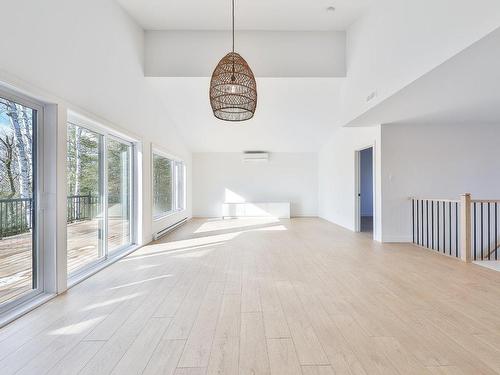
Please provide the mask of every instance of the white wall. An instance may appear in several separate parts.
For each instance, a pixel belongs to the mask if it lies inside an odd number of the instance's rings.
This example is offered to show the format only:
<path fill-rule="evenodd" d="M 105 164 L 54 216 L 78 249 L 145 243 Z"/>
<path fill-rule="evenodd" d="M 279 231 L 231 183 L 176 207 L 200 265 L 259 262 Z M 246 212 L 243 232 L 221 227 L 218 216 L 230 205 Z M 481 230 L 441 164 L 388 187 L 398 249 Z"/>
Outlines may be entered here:
<path fill-rule="evenodd" d="M 151 217 L 150 174 L 150 144 L 152 140 L 167 152 L 185 159 L 190 170 L 191 156 L 178 134 L 173 123 L 157 95 L 144 78 L 143 67 L 143 32 L 113 0 L 47 0 L 41 1 L 17 0 L 2 2 L 2 20 L 0 24 L 0 47 L 2 54 L 0 61 L 0 83 L 7 83 L 49 103 L 57 104 L 62 115 L 58 118 L 60 135 L 64 138 L 65 120 L 62 116 L 70 109 L 100 123 L 113 128 L 142 142 L 142 165 L 144 173 L 141 187 L 143 192 L 143 231 L 139 242 L 148 242 L 155 227 L 160 227 L 178 219 L 175 215 L 162 222 L 153 223 Z M 61 164 L 65 164 L 65 149 L 58 148 L 58 159 Z M 190 203 L 186 214 L 190 213 Z"/>
<path fill-rule="evenodd" d="M 236 51 L 244 57 L 251 67 L 256 77 L 345 77 L 345 46 L 346 36 L 345 32 L 331 31 L 240 31 L 236 35 Z M 208 31 L 147 31 L 145 35 L 145 72 L 147 76 L 184 77 L 210 77 L 215 67 L 222 57 L 231 50 L 231 33 L 224 31 Z"/>
<path fill-rule="evenodd" d="M 361 216 L 373 216 L 373 149 L 369 148 L 361 151 L 360 154 L 360 182 L 361 204 Z"/>
<path fill-rule="evenodd" d="M 270 202 L 291 202 L 291 216 L 317 216 L 318 198 L 317 157 L 316 153 L 272 153 L 268 163 L 243 163 L 242 153 L 193 153 L 193 215 L 201 217 L 220 217 L 222 213 L 222 205 L 225 201 Z"/>
<path fill-rule="evenodd" d="M 380 126 L 363 128 L 339 128 L 333 132 L 320 151 L 318 156 L 319 206 L 318 212 L 320 217 L 354 231 L 356 222 L 355 212 L 356 208 L 356 200 L 355 151 L 374 145 L 375 171 L 374 224 L 374 239 L 381 240 L 381 208 L 380 201 L 381 197 L 380 184 Z"/>
<path fill-rule="evenodd" d="M 411 241 L 411 207 L 408 197 L 458 199 L 460 195 L 467 192 L 477 199 L 500 199 L 500 170 L 498 161 L 500 156 L 498 145 L 500 138 L 500 126 L 473 124 L 465 125 L 432 125 L 383 125 L 382 130 L 382 147 L 383 231 L 383 241 Z"/>
<path fill-rule="evenodd" d="M 365 111 L 385 99 L 491 32 L 500 26 L 500 3 L 496 0 L 478 0 L 473 3 L 460 0 L 426 0 L 412 1 L 390 0 L 378 0 L 367 14 L 351 26 L 347 33 L 347 77 L 343 94 L 342 123 L 350 122 Z M 367 96 L 376 91 L 376 97 L 367 103 Z"/>

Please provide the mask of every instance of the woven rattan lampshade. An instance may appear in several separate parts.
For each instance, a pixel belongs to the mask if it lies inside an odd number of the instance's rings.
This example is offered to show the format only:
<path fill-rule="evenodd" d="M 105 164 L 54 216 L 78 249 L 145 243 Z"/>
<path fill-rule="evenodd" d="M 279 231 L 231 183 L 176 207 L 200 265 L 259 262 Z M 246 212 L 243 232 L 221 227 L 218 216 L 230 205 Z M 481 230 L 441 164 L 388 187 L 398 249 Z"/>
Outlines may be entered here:
<path fill-rule="evenodd" d="M 216 117 L 222 120 L 229 121 L 243 121 L 251 119 L 255 113 L 257 102 L 257 90 L 256 81 L 252 71 L 247 63 L 238 53 L 229 52 L 218 64 L 213 73 L 210 85 L 210 101 L 213 112 Z"/>
<path fill-rule="evenodd" d="M 235 50 L 235 2 L 232 0 L 232 51 L 222 58 L 216 67 L 212 75 L 210 86 L 210 102 L 214 115 L 219 119 L 226 121 L 243 121 L 251 119 L 254 115 L 257 104 L 257 87 L 254 75 L 248 64 Z"/>

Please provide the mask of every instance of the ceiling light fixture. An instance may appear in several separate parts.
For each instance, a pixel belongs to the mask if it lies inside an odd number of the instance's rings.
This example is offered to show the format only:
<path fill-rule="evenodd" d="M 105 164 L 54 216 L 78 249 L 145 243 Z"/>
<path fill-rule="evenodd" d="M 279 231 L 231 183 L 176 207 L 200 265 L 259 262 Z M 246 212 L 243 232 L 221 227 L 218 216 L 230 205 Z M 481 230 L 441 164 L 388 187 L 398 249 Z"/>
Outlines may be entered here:
<path fill-rule="evenodd" d="M 235 9 L 234 0 L 232 0 L 232 51 L 222 58 L 213 72 L 210 84 L 210 102 L 214 114 L 218 119 L 226 121 L 243 121 L 251 119 L 254 115 L 257 104 L 257 87 L 255 78 L 253 73 L 247 62 L 235 51 Z"/>

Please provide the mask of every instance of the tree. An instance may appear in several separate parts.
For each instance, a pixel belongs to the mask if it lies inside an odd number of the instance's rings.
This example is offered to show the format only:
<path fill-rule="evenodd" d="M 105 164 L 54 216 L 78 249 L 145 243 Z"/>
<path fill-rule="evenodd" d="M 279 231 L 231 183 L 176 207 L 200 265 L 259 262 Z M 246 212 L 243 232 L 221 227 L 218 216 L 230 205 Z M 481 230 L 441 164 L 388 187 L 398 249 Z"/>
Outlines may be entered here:
<path fill-rule="evenodd" d="M 16 195 L 16 185 L 15 181 L 17 176 L 16 175 L 13 167 L 13 163 L 15 158 L 15 145 L 14 136 L 9 137 L 6 133 L 0 139 L 0 144 L 2 148 L 0 155 L 0 162 L 5 169 L 6 174 L 10 189 L 10 193 L 6 196 L 10 199 Z"/>
<path fill-rule="evenodd" d="M 21 180 L 20 191 L 21 198 L 29 198 L 31 195 L 31 178 L 30 163 L 31 155 L 28 155 L 26 148 L 26 144 L 21 127 L 21 122 L 22 120 L 20 114 L 23 111 L 19 111 L 18 106 L 13 102 L 8 100 L 4 102 L 7 109 L 6 114 L 10 119 L 13 127 L 17 149 L 18 160 Z"/>
<path fill-rule="evenodd" d="M 75 161 L 74 182 L 74 186 L 73 195 L 79 195 L 80 191 L 80 187 L 81 161 L 81 150 L 82 146 L 81 143 L 82 127 L 75 127 L 75 138 L 74 142 L 75 154 Z"/>
<path fill-rule="evenodd" d="M 93 132 L 81 127 L 69 124 L 67 133 L 68 137 L 67 142 L 67 166 L 68 184 L 67 186 L 68 194 L 81 195 L 99 195 L 99 172 L 100 158 L 99 154 L 100 144 L 100 136 Z"/>

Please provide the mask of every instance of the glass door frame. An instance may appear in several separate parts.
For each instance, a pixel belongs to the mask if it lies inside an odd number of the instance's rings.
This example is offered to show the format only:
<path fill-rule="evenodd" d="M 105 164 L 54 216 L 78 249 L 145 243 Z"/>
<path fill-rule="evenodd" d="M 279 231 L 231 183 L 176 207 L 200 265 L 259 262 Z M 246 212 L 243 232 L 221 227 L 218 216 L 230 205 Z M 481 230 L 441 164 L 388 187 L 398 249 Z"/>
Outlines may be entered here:
<path fill-rule="evenodd" d="M 107 150 L 107 144 L 109 139 L 126 146 L 130 147 L 129 152 L 128 181 L 130 193 L 128 197 L 129 215 L 129 229 L 130 243 L 119 246 L 111 251 L 110 252 L 108 241 L 109 228 L 108 205 L 108 163 L 107 152 L 105 154 L 104 166 L 105 170 L 105 182 L 104 197 L 105 203 L 104 207 L 105 211 L 105 223 L 104 225 L 105 229 L 104 234 L 105 242 L 104 246 L 106 259 L 114 258 L 130 247 L 136 244 L 136 240 L 134 234 L 135 212 L 133 203 L 135 195 L 134 180 L 134 174 L 135 146 L 134 142 L 128 141 L 120 137 L 113 134 L 108 134 L 104 139 L 104 146 Z"/>
<path fill-rule="evenodd" d="M 92 274 L 96 267 L 100 266 L 107 261 L 112 260 L 119 257 L 129 249 L 137 245 L 136 231 L 134 230 L 137 220 L 135 207 L 133 203 L 136 196 L 135 182 L 136 178 L 136 171 L 135 164 L 138 141 L 119 133 L 113 131 L 106 127 L 73 112 L 68 112 L 67 124 L 78 126 L 95 133 L 102 138 L 101 139 L 99 150 L 100 156 L 99 174 L 100 186 L 100 198 L 102 202 L 102 224 L 99 225 L 99 251 L 100 257 L 77 270 L 71 274 L 67 274 L 68 280 L 68 285 L 74 285 L 71 281 L 77 280 L 89 274 Z M 129 228 L 130 236 L 130 243 L 119 247 L 115 249 L 110 253 L 108 245 L 108 227 L 109 223 L 108 216 L 108 175 L 107 144 L 109 139 L 130 146 L 130 156 L 129 175 L 130 193 L 128 198 L 130 210 Z"/>
<path fill-rule="evenodd" d="M 32 290 L 10 301 L 0 304 L 0 315 L 12 310 L 45 292 L 44 278 L 45 270 L 45 259 L 43 241 L 43 220 L 44 212 L 42 202 L 44 189 L 43 172 L 43 140 L 44 108 L 43 104 L 3 87 L 0 87 L 0 97 L 11 101 L 33 110 L 32 141 L 32 216 Z"/>

